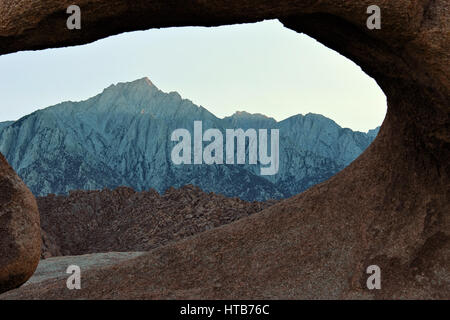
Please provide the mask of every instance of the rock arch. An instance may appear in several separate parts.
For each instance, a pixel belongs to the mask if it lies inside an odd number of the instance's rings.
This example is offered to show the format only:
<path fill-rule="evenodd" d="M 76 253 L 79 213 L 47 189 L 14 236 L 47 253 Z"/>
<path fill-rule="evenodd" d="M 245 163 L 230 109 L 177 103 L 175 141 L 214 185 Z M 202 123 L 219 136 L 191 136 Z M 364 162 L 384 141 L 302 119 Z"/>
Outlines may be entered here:
<path fill-rule="evenodd" d="M 335 0 L 195 1 L 188 5 L 182 0 L 167 1 L 77 0 L 82 10 L 82 30 L 70 31 L 65 28 L 67 1 L 50 1 L 44 2 L 8 0 L 0 3 L 0 55 L 13 52 L 87 43 L 120 32 L 153 28 L 191 25 L 208 26 L 259 21 L 276 17 L 287 27 L 307 34 L 356 62 L 365 72 L 376 80 L 387 96 L 388 112 L 377 139 L 356 161 L 331 179 L 258 214 L 229 225 L 153 251 L 116 269 L 114 285 L 108 284 L 105 270 L 87 276 L 84 290 L 74 293 L 55 287 L 46 292 L 46 297 L 134 298 L 138 297 L 207 298 L 345 298 L 365 297 L 386 298 L 449 298 L 448 283 L 449 266 L 450 158 L 450 4 L 444 0 L 355 1 Z M 365 286 L 365 268 L 371 264 L 380 265 L 383 275 L 382 290 L 368 291 Z M 373 3 L 381 7 L 382 30 L 369 30 L 366 26 L 366 9 Z"/>

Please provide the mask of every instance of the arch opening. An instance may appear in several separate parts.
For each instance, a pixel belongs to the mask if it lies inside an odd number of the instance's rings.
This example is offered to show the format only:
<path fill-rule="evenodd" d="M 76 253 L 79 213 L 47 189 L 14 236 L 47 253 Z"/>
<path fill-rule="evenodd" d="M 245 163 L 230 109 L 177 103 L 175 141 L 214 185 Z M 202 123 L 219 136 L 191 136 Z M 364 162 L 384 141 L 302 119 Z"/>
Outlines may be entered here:
<path fill-rule="evenodd" d="M 161 193 L 170 188 L 193 184 L 208 192 L 213 192 L 250 201 L 288 198 L 330 178 L 357 158 L 375 138 L 385 112 L 385 97 L 374 81 L 366 76 L 356 65 L 312 39 L 285 28 L 276 20 L 261 23 L 212 28 L 178 28 L 125 34 L 80 47 L 48 50 L 7 56 L 0 60 L 0 68 L 6 71 L 0 79 L 1 86 L 7 90 L 3 98 L 4 106 L 15 105 L 14 109 L 2 109 L 3 117 L 23 113 L 28 114 L 14 122 L 4 122 L 0 135 L 0 150 L 36 196 L 67 193 L 74 190 L 97 190 L 126 186 L 138 191 L 154 189 Z M 170 134 L 183 128 L 189 130 L 189 155 L 174 161 L 171 151 L 175 144 Z M 254 151 L 246 140 L 246 153 L 242 162 L 237 158 L 240 139 L 235 142 L 226 135 L 226 130 L 240 130 L 256 134 L 247 137 L 256 141 Z M 207 129 L 220 130 L 220 153 L 222 157 L 206 154 L 213 144 L 205 140 Z M 202 122 L 200 155 L 195 154 L 194 125 L 195 121 Z M 259 149 L 268 144 L 269 166 L 263 166 Z M 278 151 L 275 157 L 271 151 L 271 130 L 279 132 L 275 143 Z M 259 134 L 259 129 L 270 135 L 264 140 Z M 237 143 L 232 155 L 227 146 Z"/>

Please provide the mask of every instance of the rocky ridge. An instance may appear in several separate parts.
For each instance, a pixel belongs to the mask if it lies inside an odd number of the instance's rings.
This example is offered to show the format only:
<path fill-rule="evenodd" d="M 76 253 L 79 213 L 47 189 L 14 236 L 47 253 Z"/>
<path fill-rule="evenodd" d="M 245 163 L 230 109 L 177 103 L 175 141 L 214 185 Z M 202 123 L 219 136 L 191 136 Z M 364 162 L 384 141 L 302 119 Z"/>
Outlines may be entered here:
<path fill-rule="evenodd" d="M 289 197 L 329 178 L 344 168 L 363 152 L 376 136 L 341 128 L 333 121 L 323 116 L 314 114 L 296 115 L 279 122 L 262 115 L 238 112 L 221 120 L 202 107 L 195 105 L 175 92 L 165 93 L 160 90 L 147 78 L 134 81 L 110 86 L 97 96 L 82 102 L 66 102 L 35 112 L 16 121 L 0 127 L 0 150 L 37 197 L 52 193 L 65 195 L 71 190 L 92 190 L 125 186 L 141 191 L 152 188 L 163 194 L 170 187 L 179 187 L 190 184 L 196 185 L 206 192 L 213 192 L 250 201 L 259 201 Z M 174 129 L 184 128 L 193 133 L 193 123 L 197 120 L 202 121 L 203 129 L 217 128 L 224 134 L 226 129 L 280 129 L 279 172 L 271 176 L 260 175 L 260 165 L 174 165 L 171 159 L 171 152 L 176 143 L 169 140 Z"/>
<path fill-rule="evenodd" d="M 197 187 L 190 185 L 178 189 L 170 188 L 162 196 L 154 190 L 138 192 L 126 187 L 121 187 L 114 190 L 90 191 L 73 191 L 67 196 L 61 196 L 51 195 L 37 198 L 41 218 L 42 234 L 42 258 L 47 258 L 55 256 L 71 256 L 114 251 L 118 252 L 139 251 L 148 251 L 171 242 L 177 241 L 216 227 L 227 224 L 260 211 L 272 205 L 276 201 L 260 202 L 248 202 L 235 198 L 227 198 L 221 195 L 203 192 Z"/>

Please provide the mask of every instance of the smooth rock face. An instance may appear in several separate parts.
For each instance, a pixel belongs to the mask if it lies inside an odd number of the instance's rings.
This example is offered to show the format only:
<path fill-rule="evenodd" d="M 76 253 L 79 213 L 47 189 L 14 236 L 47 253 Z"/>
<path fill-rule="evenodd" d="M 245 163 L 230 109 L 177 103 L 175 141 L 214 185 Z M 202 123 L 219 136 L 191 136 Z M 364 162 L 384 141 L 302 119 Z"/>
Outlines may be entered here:
<path fill-rule="evenodd" d="M 39 261 L 41 247 L 40 226 L 39 216 L 35 198 L 9 165 L 1 153 L 0 155 L 0 293 L 18 287 L 28 280 L 35 270 Z"/>
<path fill-rule="evenodd" d="M 427 1 L 421 0 L 379 1 L 382 12 L 382 30 L 367 30 L 365 13 L 371 2 L 364 0 L 345 1 L 341 0 L 308 1 L 302 0 L 260 1 L 201 1 L 188 5 L 182 1 L 135 1 L 131 7 L 123 0 L 80 1 L 80 5 L 90 3 L 86 8 L 86 22 L 83 32 L 71 33 L 59 27 L 65 23 L 64 3 L 56 1 L 42 2 L 42 10 L 35 10 L 35 1 L 10 0 L 0 4 L 0 53 L 84 43 L 119 32 L 165 26 L 232 24 L 278 18 L 289 28 L 307 34 L 351 59 L 376 80 L 386 94 L 388 102 L 387 116 L 374 143 L 348 167 L 329 180 L 252 216 L 154 250 L 131 261 L 120 263 L 113 268 L 100 268 L 91 272 L 83 279 L 84 290 L 67 291 L 58 283 L 46 282 L 38 286 L 30 285 L 26 292 L 19 288 L 14 295 L 1 297 L 34 298 L 224 298 L 256 299 L 271 298 L 376 298 L 423 298 L 450 299 L 450 161 L 450 32 L 450 3 L 446 0 Z M 382 290 L 369 290 L 366 286 L 366 267 L 377 264 L 382 270 Z"/>

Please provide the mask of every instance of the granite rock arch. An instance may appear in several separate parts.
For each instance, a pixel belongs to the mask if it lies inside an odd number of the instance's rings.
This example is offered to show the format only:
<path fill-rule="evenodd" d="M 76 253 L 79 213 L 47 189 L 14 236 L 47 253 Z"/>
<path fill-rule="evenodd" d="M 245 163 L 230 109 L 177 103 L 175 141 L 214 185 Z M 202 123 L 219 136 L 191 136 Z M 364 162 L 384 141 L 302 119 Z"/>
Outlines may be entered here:
<path fill-rule="evenodd" d="M 450 149 L 450 4 L 444 0 L 356 1 L 334 0 L 194 1 L 187 5 L 182 0 L 164 1 L 83 0 L 77 1 L 82 10 L 82 30 L 70 31 L 65 28 L 67 1 L 49 1 L 44 4 L 33 1 L 6 0 L 0 6 L 0 54 L 87 43 L 119 32 L 174 26 L 213 26 L 277 18 L 287 27 L 307 34 L 354 61 L 381 86 L 388 99 L 388 112 L 377 139 L 356 161 L 333 178 L 256 215 L 178 243 L 154 250 L 139 258 L 119 265 L 114 270 L 117 281 L 108 284 L 107 269 L 99 270 L 87 276 L 85 289 L 78 292 L 69 292 L 50 282 L 44 297 L 137 298 L 298 298 L 449 298 L 449 275 Z M 371 264 L 380 265 L 383 275 L 383 290 L 368 291 L 365 287 L 365 268 Z M 372 4 L 380 5 L 383 24 L 381 30 L 366 29 L 366 8 Z M 32 296 L 39 288 L 28 287 L 20 294 Z"/>

